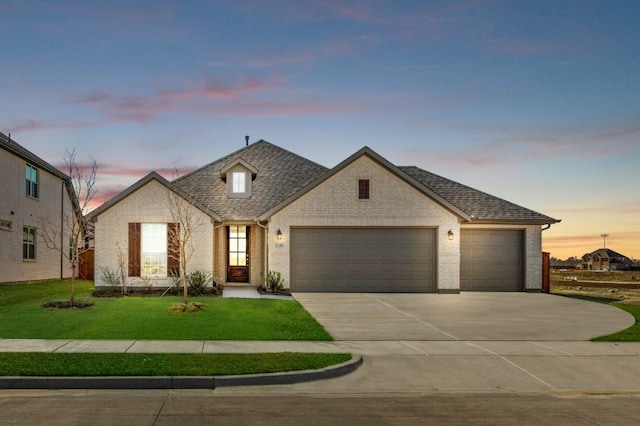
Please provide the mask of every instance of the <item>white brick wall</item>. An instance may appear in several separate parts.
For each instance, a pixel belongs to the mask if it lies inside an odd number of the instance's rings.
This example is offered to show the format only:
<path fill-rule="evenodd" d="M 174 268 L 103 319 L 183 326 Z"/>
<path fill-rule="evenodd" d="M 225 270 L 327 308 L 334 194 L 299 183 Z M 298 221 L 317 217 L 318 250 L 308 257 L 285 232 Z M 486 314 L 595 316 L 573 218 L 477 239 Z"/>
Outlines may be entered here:
<path fill-rule="evenodd" d="M 0 219 L 12 222 L 11 230 L 0 229 L 0 282 L 15 282 L 54 279 L 71 276 L 71 265 L 58 250 L 47 248 L 41 235 L 44 221 L 49 229 L 60 234 L 63 215 L 68 220 L 74 219 L 70 199 L 63 180 L 37 167 L 38 171 L 39 196 L 36 200 L 25 195 L 25 173 L 26 161 L 0 148 Z M 23 261 L 22 246 L 24 226 L 34 227 L 37 231 L 36 240 L 36 261 Z M 60 240 L 67 244 L 69 240 L 67 232 Z"/>
<path fill-rule="evenodd" d="M 167 194 L 168 190 L 157 181 L 151 181 L 112 207 L 100 214 L 95 224 L 95 287 L 108 286 L 102 279 L 101 267 L 108 267 L 114 270 L 118 268 L 118 246 L 122 249 L 127 260 L 128 258 L 128 223 L 167 223 L 174 222 L 170 212 Z M 210 217 L 194 208 L 194 214 L 199 224 L 191 238 L 191 243 L 194 249 L 188 265 L 188 273 L 198 269 L 214 273 L 214 246 L 213 225 Z M 170 283 L 169 279 L 153 279 L 151 285 L 165 286 Z M 143 285 L 141 278 L 130 277 L 126 285 Z"/>
<path fill-rule="evenodd" d="M 424 195 L 368 157 L 364 156 L 358 159 L 294 202 L 272 216 L 269 226 L 269 269 L 281 272 L 285 282 L 285 286 L 290 287 L 289 241 L 290 227 L 323 226 L 348 227 L 353 226 L 378 227 L 431 227 L 437 229 L 437 275 L 438 289 L 459 290 L 459 263 L 460 259 L 459 238 L 449 241 L 447 235 L 449 229 L 459 236 L 459 226 L 457 217 L 434 201 Z M 358 179 L 370 179 L 370 200 L 358 200 Z M 279 228 L 283 233 L 283 241 L 276 241 L 275 234 Z"/>

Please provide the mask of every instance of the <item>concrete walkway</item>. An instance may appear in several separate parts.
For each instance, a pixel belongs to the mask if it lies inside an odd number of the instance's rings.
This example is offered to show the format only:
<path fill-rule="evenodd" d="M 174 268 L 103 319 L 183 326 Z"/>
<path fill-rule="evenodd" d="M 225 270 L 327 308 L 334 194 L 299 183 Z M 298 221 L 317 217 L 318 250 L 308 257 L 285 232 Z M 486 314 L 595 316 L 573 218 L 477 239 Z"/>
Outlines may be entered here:
<path fill-rule="evenodd" d="M 0 352 L 90 353 L 267 353 L 271 352 L 332 353 L 351 353 L 368 356 L 410 355 L 419 356 L 455 356 L 496 357 L 509 356 L 554 357 L 600 357 L 605 356 L 640 357 L 640 342 L 627 343 L 571 341 L 383 341 L 241 341 L 189 340 L 160 341 L 154 340 L 86 340 L 0 339 Z"/>
<path fill-rule="evenodd" d="M 444 294 L 294 293 L 294 297 L 337 340 L 403 340 L 430 341 L 455 340 L 478 341 L 584 341 L 596 337 L 611 334 L 629 327 L 635 323 L 634 316 L 613 306 L 565 297 L 539 293 L 488 293 L 468 292 L 459 294 Z"/>

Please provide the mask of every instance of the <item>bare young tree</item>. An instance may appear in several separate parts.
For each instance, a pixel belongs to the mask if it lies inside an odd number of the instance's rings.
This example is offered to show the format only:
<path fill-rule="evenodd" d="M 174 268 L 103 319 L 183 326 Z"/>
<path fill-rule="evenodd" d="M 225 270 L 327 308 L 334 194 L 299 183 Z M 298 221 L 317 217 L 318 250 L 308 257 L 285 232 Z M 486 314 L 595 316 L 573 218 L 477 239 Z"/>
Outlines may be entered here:
<path fill-rule="evenodd" d="M 68 179 L 67 184 L 72 205 L 70 210 L 65 211 L 61 221 L 57 223 L 48 217 L 40 217 L 41 226 L 40 234 L 46 246 L 50 249 L 57 250 L 71 265 L 72 270 L 71 277 L 71 284 L 70 305 L 75 306 L 75 281 L 80 260 L 80 255 L 84 249 L 84 237 L 86 230 L 85 214 L 96 192 L 94 187 L 96 178 L 97 166 L 96 160 L 89 156 L 89 163 L 84 166 L 79 165 L 76 158 L 76 150 L 67 150 L 64 158 Z"/>
<path fill-rule="evenodd" d="M 173 222 L 168 228 L 169 244 L 168 257 L 177 263 L 177 268 L 169 266 L 169 272 L 175 274 L 179 273 L 182 282 L 183 290 L 183 304 L 188 305 L 188 266 L 195 249 L 192 243 L 192 238 L 200 227 L 204 224 L 203 216 L 201 213 L 202 208 L 198 206 L 198 202 L 192 197 L 192 191 L 187 192 L 176 188 L 176 191 L 167 191 L 167 200 L 170 212 Z M 174 174 L 177 175 L 177 169 Z"/>

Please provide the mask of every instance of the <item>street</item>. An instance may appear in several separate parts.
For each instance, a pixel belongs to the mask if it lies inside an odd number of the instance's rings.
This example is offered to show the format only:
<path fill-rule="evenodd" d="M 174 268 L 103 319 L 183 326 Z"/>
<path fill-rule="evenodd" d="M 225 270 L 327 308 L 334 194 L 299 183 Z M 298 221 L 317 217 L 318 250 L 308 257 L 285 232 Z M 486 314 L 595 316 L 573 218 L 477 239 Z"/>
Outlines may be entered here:
<path fill-rule="evenodd" d="M 309 425 L 456 424 L 502 424 L 625 425 L 638 424 L 640 417 L 640 393 L 624 394 L 542 393 L 538 394 L 490 393 L 404 393 L 385 395 L 286 395 L 274 393 L 268 387 L 256 388 L 253 394 L 218 394 L 212 391 L 0 391 L 0 425 L 41 425 L 175 425 L 204 424 L 243 425 L 249 424 Z"/>

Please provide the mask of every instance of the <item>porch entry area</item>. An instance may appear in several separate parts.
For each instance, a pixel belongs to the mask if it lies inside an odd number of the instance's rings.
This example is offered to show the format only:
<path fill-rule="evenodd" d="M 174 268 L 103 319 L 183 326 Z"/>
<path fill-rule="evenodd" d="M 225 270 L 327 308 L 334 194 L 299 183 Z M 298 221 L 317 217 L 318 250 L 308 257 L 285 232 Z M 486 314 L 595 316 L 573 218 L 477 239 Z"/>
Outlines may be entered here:
<path fill-rule="evenodd" d="M 250 278 L 249 274 L 250 266 L 250 255 L 249 250 L 250 226 L 242 225 L 229 225 L 227 228 L 227 274 L 226 281 L 236 283 L 250 283 Z"/>

